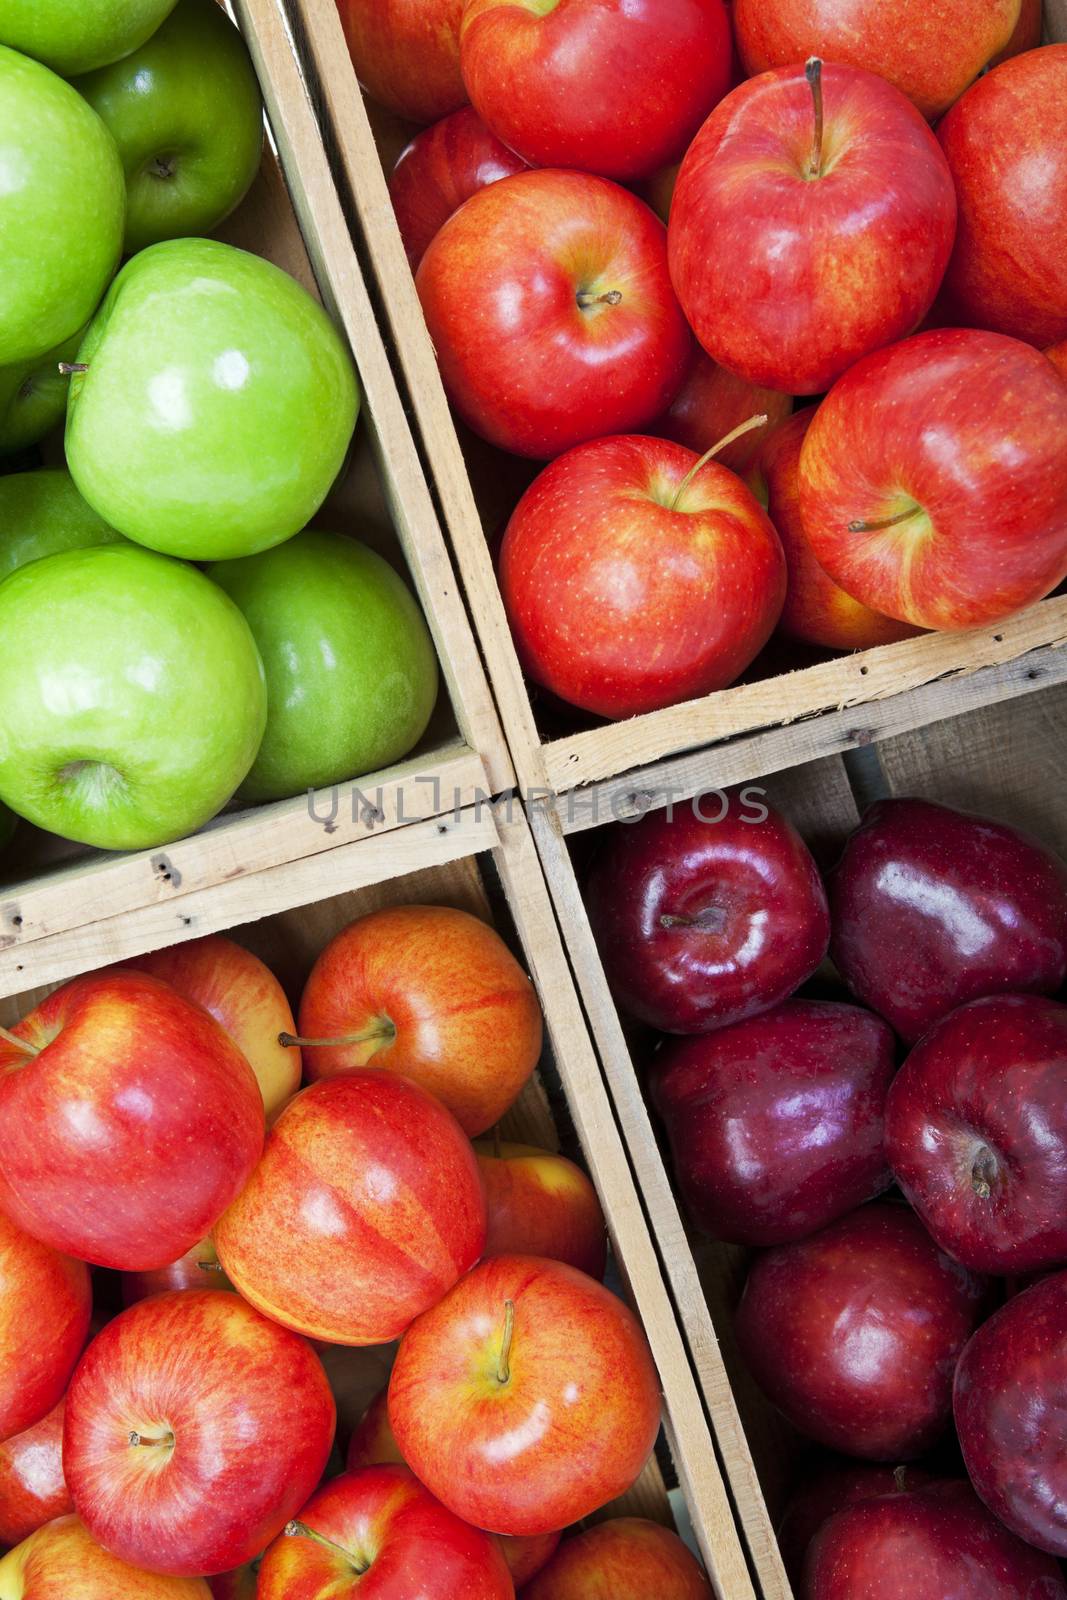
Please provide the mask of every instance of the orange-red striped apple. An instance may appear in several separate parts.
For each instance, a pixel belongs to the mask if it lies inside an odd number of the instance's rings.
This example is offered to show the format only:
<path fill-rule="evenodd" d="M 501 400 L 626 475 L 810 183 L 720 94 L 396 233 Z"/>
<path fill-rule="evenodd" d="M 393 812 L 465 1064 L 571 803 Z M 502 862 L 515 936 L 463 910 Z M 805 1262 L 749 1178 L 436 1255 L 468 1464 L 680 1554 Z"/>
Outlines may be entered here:
<path fill-rule="evenodd" d="M 464 0 L 336 0 L 356 74 L 373 100 L 411 122 L 431 122 L 462 106 L 468 100 L 460 71 L 459 32 Z"/>
<path fill-rule="evenodd" d="M 478 190 L 525 169 L 529 164 L 504 145 L 487 127 L 472 107 L 465 106 L 420 132 L 401 152 L 389 180 L 389 190 L 397 222 L 413 273 L 433 238 L 453 213 Z"/>
<path fill-rule="evenodd" d="M 132 1566 L 96 1542 L 76 1516 L 64 1516 L 43 1526 L 0 1560 L 0 1594 L 7 1600 L 111 1600 L 210 1600 L 210 1590 L 203 1578 L 165 1575 Z"/>
<path fill-rule="evenodd" d="M 765 416 L 767 422 L 741 435 L 715 453 L 719 464 L 743 476 L 750 470 L 770 433 L 791 414 L 792 398 L 787 394 L 751 383 L 713 361 L 701 348 L 695 347 L 688 375 L 666 413 L 649 430 L 702 455 L 752 417 Z"/>
<path fill-rule="evenodd" d="M 84 1263 L 60 1254 L 23 1232 L 0 1214 L 0 1441 L 17 1435 L 44 1419 L 61 1399 L 88 1332 L 92 1306 L 91 1280 Z"/>
<path fill-rule="evenodd" d="M 641 1518 L 629 1517 L 605 1521 L 566 1540 L 524 1593 L 524 1600 L 652 1600 L 712 1600 L 712 1590 L 700 1565 L 676 1533 L 656 1523 Z"/>
<path fill-rule="evenodd" d="M 212 1237 L 206 1236 L 172 1264 L 152 1271 L 123 1273 L 121 1277 L 121 1292 L 124 1306 L 129 1306 L 157 1294 L 169 1291 L 190 1289 L 229 1290 L 233 1287 L 220 1266 Z"/>
<path fill-rule="evenodd" d="M 46 1523 L 71 1512 L 74 1508 L 63 1474 L 62 1447 L 64 1404 L 63 1400 L 36 1424 L 0 1444 L 0 1544 L 14 1546 Z"/>
<path fill-rule="evenodd" d="M 603 1279 L 607 1246 L 605 1221 L 596 1191 L 588 1176 L 575 1164 L 559 1154 L 521 1144 L 480 1141 L 475 1146 L 487 1199 L 488 1227 L 484 1256 L 531 1255 L 563 1261 L 594 1278 Z"/>

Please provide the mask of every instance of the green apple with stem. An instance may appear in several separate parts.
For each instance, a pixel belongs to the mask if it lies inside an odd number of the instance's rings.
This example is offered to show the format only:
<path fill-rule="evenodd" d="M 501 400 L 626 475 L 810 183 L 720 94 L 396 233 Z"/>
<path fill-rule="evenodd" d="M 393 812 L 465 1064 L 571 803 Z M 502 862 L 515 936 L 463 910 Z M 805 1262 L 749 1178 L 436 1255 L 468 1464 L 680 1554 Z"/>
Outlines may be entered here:
<path fill-rule="evenodd" d="M 259 754 L 241 788 L 241 797 L 256 801 L 280 798 L 357 777 L 394 762 L 413 748 L 424 731 L 436 702 L 438 679 L 436 658 L 427 626 L 407 585 L 383 558 L 354 539 L 328 532 L 306 531 L 267 553 L 210 566 L 208 575 L 230 595 L 248 622 L 264 662 L 268 686 L 268 723 Z"/>
<path fill-rule="evenodd" d="M 31 360 L 0 368 L 0 458 L 16 454 L 37 443 L 61 423 L 65 414 L 70 380 L 60 369 L 60 364 L 74 361 L 83 330 L 79 331 L 44 354 Z"/>
<path fill-rule="evenodd" d="M 125 181 L 115 141 L 97 114 L 70 85 L 36 61 L 0 44 L 0 368 L 35 360 L 71 336 L 90 319 L 118 263 L 124 231 Z M 6 1 L 0 0 L 0 18 Z"/>
<path fill-rule="evenodd" d="M 263 112 L 257 79 L 243 38 L 215 0 L 178 0 L 177 6 L 147 42 L 122 59 L 77 79 L 74 86 L 98 113 L 115 138 L 126 174 L 127 200 L 125 251 L 130 255 L 159 240 L 210 233 L 243 198 L 259 169 L 263 140 Z"/>
<path fill-rule="evenodd" d="M 0 42 L 44 63 L 55 72 L 67 77 L 88 71 L 121 58 L 143 44 L 165 19 L 176 0 L 0 0 Z"/>
<path fill-rule="evenodd" d="M 0 584 L 0 798 L 22 817 L 64 837 L 108 849 L 149 848 L 197 830 L 226 803 L 253 763 L 266 721 L 266 690 L 262 664 L 248 625 L 232 601 L 197 569 L 126 543 L 58 553 L 18 569 Z"/>
<path fill-rule="evenodd" d="M 0 581 L 23 565 L 69 549 L 88 548 L 122 541 L 122 536 L 107 525 L 82 497 L 66 469 L 44 469 L 0 476 Z"/>
<path fill-rule="evenodd" d="M 300 284 L 272 263 L 216 240 L 186 239 L 157 243 L 130 259 L 116 278 L 86 333 L 71 382 L 66 425 L 66 462 L 82 494 L 107 522 L 131 539 L 164 553 L 200 562 L 246 556 L 278 544 L 305 526 L 325 497 L 345 458 L 359 408 L 358 390 L 350 353 L 322 308 Z"/>

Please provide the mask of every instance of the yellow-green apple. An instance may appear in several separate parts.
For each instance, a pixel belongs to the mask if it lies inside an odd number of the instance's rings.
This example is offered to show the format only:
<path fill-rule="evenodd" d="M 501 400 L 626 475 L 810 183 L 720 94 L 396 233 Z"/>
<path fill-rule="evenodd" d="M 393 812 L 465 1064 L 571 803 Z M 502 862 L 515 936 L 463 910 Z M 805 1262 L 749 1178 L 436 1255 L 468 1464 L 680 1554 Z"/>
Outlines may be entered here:
<path fill-rule="evenodd" d="M 666 409 L 682 381 L 692 344 L 669 280 L 664 225 L 639 199 L 617 185 L 586 173 L 550 170 L 519 173 L 479 190 L 444 224 L 426 250 L 417 274 L 417 286 L 446 389 L 462 418 L 486 440 L 522 456 L 550 458 L 585 440 L 641 427 Z"/>
<path fill-rule="evenodd" d="M 46 1523 L 71 1512 L 73 1505 L 63 1474 L 62 1447 L 64 1404 L 63 1400 L 36 1424 L 0 1444 L 0 1544 L 10 1546 L 17 1544 Z"/>
<path fill-rule="evenodd" d="M 668 440 L 626 435 L 594 440 L 549 463 L 522 497 L 508 524 L 499 556 L 500 586 L 519 657 L 528 675 L 564 701 L 604 717 L 623 718 L 673 705 L 731 684 L 751 662 L 772 633 L 783 603 L 787 575 L 781 545 L 763 509 L 735 473 Z"/>
<path fill-rule="evenodd" d="M 528 164 L 491 132 L 472 108 L 466 105 L 416 135 L 400 154 L 389 180 L 389 190 L 398 225 L 413 273 L 417 268 L 428 245 L 450 216 L 478 190 L 526 168 Z"/>
<path fill-rule="evenodd" d="M 1009 43 L 1020 20 L 1020 0 L 733 0 L 734 25 L 744 69 L 749 76 L 801 61 L 814 54 L 877 74 L 902 91 L 930 121 L 937 118 L 951 106 L 981 72 Z"/>
<path fill-rule="evenodd" d="M 941 329 L 922 334 L 857 362 L 821 404 L 802 444 L 799 483 L 804 530 L 815 558 L 842 588 L 873 610 L 923 627 L 952 630 L 994 623 L 1050 593 L 1067 573 L 1067 388 L 1043 354 L 1001 334 L 967 329 Z"/>
<path fill-rule="evenodd" d="M 66 469 L 43 469 L 9 474 L 0 479 L 0 581 L 21 566 L 63 551 L 121 542 L 121 537 L 83 500 Z"/>
<path fill-rule="evenodd" d="M 120 6 L 113 0 L 5 0 L 0 17 L 0 42 L 39 60 L 66 78 L 121 58 L 145 42 L 165 19 L 176 0 L 123 0 Z"/>
<path fill-rule="evenodd" d="M 49 1522 L 0 1559 L 0 1600 L 75 1600 L 147 1600 L 211 1600 L 210 1590 L 203 1578 L 166 1575 L 132 1566 L 96 1541 L 77 1517 L 68 1515 Z"/>
<path fill-rule="evenodd" d="M 356 75 L 374 101 L 408 120 L 421 123 L 431 123 L 464 105 L 468 99 L 461 75 L 459 33 L 465 0 L 336 0 Z"/>
<path fill-rule="evenodd" d="M 153 977 L 121 970 L 77 978 L 52 993 L 0 1041 L 0 1206 L 14 1222 L 57 1249 L 120 1271 L 168 1266 L 203 1236 L 248 1180 L 263 1147 L 263 1108 L 256 1081 L 240 1050 L 213 1018 Z"/>
<path fill-rule="evenodd" d="M 750 470 L 769 434 L 788 417 L 792 409 L 791 396 L 753 384 L 717 364 L 700 348 L 695 346 L 688 376 L 665 414 L 649 430 L 702 455 L 752 417 L 765 416 L 766 422 L 739 435 L 715 454 L 718 463 L 743 476 Z"/>
<path fill-rule="evenodd" d="M 72 363 L 75 359 L 81 336 L 80 330 L 45 354 L 14 364 L 0 367 L 0 459 L 20 453 L 39 441 L 61 423 L 66 411 L 69 378 L 59 370 L 59 363 Z"/>
<path fill-rule="evenodd" d="M 445 906 L 405 905 L 376 910 L 343 928 L 318 956 L 301 997 L 299 1023 L 306 1072 L 312 1080 L 331 1078 L 367 1065 L 404 1075 L 437 1096 L 471 1137 L 491 1127 L 515 1101 L 537 1064 L 542 1046 L 542 1014 L 531 982 L 495 930 L 472 914 Z"/>
<path fill-rule="evenodd" d="M 513 1600 L 514 1586 L 501 1552 L 488 1535 L 462 1521 L 429 1492 L 404 1465 L 378 1465 L 340 1475 L 318 1491 L 263 1556 L 256 1592 L 257 1600 L 376 1600 L 458 1600 Z"/>
<path fill-rule="evenodd" d="M 257 1556 L 305 1501 L 321 1477 L 333 1443 L 335 1406 L 321 1362 L 308 1342 L 261 1315 L 237 1295 L 185 1291 L 156 1296 L 123 1311 L 98 1334 L 78 1366 L 67 1395 L 63 1445 L 63 1465 L 76 1510 L 94 1537 L 122 1559 L 155 1571 L 178 1574 L 212 1574 L 230 1570 Z"/>
<path fill-rule="evenodd" d="M 232 1290 L 233 1286 L 221 1268 L 212 1238 L 205 1237 L 170 1265 L 151 1271 L 122 1273 L 121 1292 L 123 1304 L 129 1306 L 162 1292 L 191 1289 Z"/>
<path fill-rule="evenodd" d="M 606 1231 L 603 1213 L 594 1187 L 585 1172 L 563 1156 L 523 1144 L 482 1141 L 474 1144 L 487 1197 L 488 1227 L 484 1256 L 531 1255 L 563 1261 L 594 1278 L 603 1279 L 606 1263 Z"/>
<path fill-rule="evenodd" d="M 522 1256 L 505 1256 L 481 1263 L 406 1331 L 390 1379 L 388 1413 L 399 1448 L 418 1478 L 454 1512 L 477 1526 L 512 1535 L 540 1534 L 569 1526 L 627 1490 L 642 1470 L 658 1433 L 661 1406 L 657 1376 L 641 1327 L 627 1307 L 600 1284 L 563 1263 Z"/>
<path fill-rule="evenodd" d="M 460 61 L 465 84 L 475 109 L 498 137 L 532 164 L 542 167 L 574 168 L 627 182 L 644 177 L 680 158 L 705 117 L 730 87 L 732 34 L 723 0 L 466 0 L 460 32 Z"/>
<path fill-rule="evenodd" d="M 42 1421 L 61 1400 L 88 1333 L 92 1304 L 90 1278 L 85 1263 L 60 1254 L 28 1235 L 0 1214 L 0 1440 L 9 1439 Z"/>
<path fill-rule="evenodd" d="M 652 1600 L 712 1600 L 712 1590 L 702 1568 L 675 1532 L 642 1518 L 630 1517 L 605 1521 L 566 1540 L 524 1593 L 524 1600 Z"/>
<path fill-rule="evenodd" d="M 864 354 L 912 333 L 932 306 L 954 243 L 956 207 L 952 178 L 938 143 L 915 108 L 894 87 L 864 70 L 814 59 L 744 83 L 716 108 L 688 149 L 675 188 L 668 231 L 671 280 L 693 329 L 709 356 L 752 383 L 797 394 L 819 394 Z"/>
<path fill-rule="evenodd" d="M 378 1345 L 396 1339 L 418 1314 L 437 1302 L 482 1254 L 486 1228 L 485 1199 L 473 1150 L 453 1116 L 428 1092 L 399 1074 L 366 1069 L 311 1086 L 289 1103 L 268 1136 L 263 1158 L 240 1196 L 214 1227 L 214 1239 L 223 1268 L 245 1299 L 286 1326 L 331 1344 Z"/>
<path fill-rule="evenodd" d="M 990 328 L 1042 347 L 1067 339 L 1067 47 L 1066 43 L 1039 48 L 1007 61 L 981 79 L 959 100 L 937 129 L 953 177 L 959 201 L 959 227 L 943 290 L 952 320 L 968 327 Z"/>

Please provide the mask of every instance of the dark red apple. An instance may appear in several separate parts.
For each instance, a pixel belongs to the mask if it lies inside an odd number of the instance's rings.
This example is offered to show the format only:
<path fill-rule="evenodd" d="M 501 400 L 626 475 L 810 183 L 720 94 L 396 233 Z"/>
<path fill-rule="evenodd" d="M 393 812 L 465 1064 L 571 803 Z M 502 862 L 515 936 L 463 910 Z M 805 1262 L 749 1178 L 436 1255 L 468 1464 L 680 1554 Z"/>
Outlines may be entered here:
<path fill-rule="evenodd" d="M 777 1529 L 778 1542 L 787 1573 L 794 1587 L 798 1592 L 806 1553 L 816 1533 L 836 1513 L 861 1502 L 912 1491 L 933 1481 L 928 1471 L 910 1464 L 898 1466 L 850 1461 L 844 1458 L 828 1458 L 825 1464 L 812 1470 L 803 1462 L 804 1479 L 802 1485 L 789 1501 Z"/>
<path fill-rule="evenodd" d="M 412 271 L 416 270 L 429 243 L 452 214 L 479 189 L 525 169 L 529 164 L 499 141 L 469 105 L 444 118 L 418 134 L 400 154 L 389 181 L 390 196 Z"/>
<path fill-rule="evenodd" d="M 355 72 L 373 100 L 411 121 L 430 123 L 465 104 L 467 97 L 460 70 L 459 35 L 464 0 L 336 0 Z"/>

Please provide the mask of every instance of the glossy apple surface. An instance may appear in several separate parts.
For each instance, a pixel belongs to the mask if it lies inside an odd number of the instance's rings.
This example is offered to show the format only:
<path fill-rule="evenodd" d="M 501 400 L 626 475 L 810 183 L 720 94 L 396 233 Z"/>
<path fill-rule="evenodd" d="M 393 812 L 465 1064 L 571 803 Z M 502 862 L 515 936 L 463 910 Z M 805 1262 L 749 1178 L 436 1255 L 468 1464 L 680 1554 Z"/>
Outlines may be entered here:
<path fill-rule="evenodd" d="M 23 1232 L 0 1214 L 0 1440 L 9 1440 L 44 1420 L 61 1399 L 88 1332 L 92 1303 L 90 1277 L 85 1264 L 58 1253 Z"/>
<path fill-rule="evenodd" d="M 471 1137 L 492 1126 L 517 1098 L 539 1060 L 542 1042 L 541 1008 L 530 980 L 494 929 L 469 913 L 451 907 L 408 905 L 384 908 L 359 918 L 340 931 L 318 956 L 301 997 L 299 1020 L 301 1038 L 339 1042 L 305 1047 L 305 1069 L 310 1079 L 327 1079 L 368 1065 L 405 1076 L 437 1096 Z"/>
<path fill-rule="evenodd" d="M 651 1600 L 712 1600 L 712 1590 L 700 1565 L 675 1533 L 656 1523 L 639 1518 L 620 1518 L 606 1521 L 565 1540 L 554 1557 L 523 1593 L 526 1600 Z"/>
<path fill-rule="evenodd" d="M 119 59 L 143 44 L 165 19 L 176 0 L 123 0 L 120 6 L 112 0 L 6 0 L 0 20 L 0 42 L 41 61 L 62 76 L 72 76 Z"/>
<path fill-rule="evenodd" d="M 944 287 L 954 319 L 967 326 L 990 328 L 1042 347 L 1067 339 L 1067 47 L 1066 43 L 1033 50 L 1004 63 L 971 87 L 939 126 L 938 136 L 952 172 L 959 199 L 959 228 Z"/>
<path fill-rule="evenodd" d="M 795 394 L 820 394 L 863 355 L 911 333 L 930 309 L 945 270 L 954 239 L 956 202 L 947 162 L 923 119 L 898 91 L 872 74 L 833 62 L 821 68 L 821 85 L 808 85 L 802 65 L 789 66 L 739 86 L 711 114 L 685 156 L 673 197 L 668 234 L 671 279 L 693 331 L 711 358 L 753 383 Z"/>
<path fill-rule="evenodd" d="M 0 459 L 20 453 L 41 440 L 62 422 L 66 409 L 69 379 L 58 371 L 59 362 L 74 362 L 80 341 L 81 329 L 44 354 L 10 365 L 0 366 Z"/>
<path fill-rule="evenodd" d="M 108 526 L 79 494 L 68 472 L 63 469 L 44 469 L 35 471 L 13 473 L 0 478 L 0 580 L 28 563 L 65 551 L 121 542 L 121 536 Z"/>
<path fill-rule="evenodd" d="M 737 1333 L 743 1357 L 766 1395 L 800 1431 L 830 1448 L 864 1459 L 896 1462 L 917 1458 L 939 1439 L 950 1419 L 953 1372 L 957 1359 L 985 1307 L 986 1283 L 944 1256 L 911 1211 L 902 1205 L 878 1200 L 803 1240 L 773 1248 L 755 1258 L 737 1314 Z"/>
<path fill-rule="evenodd" d="M 136 1568 L 101 1546 L 75 1516 L 67 1516 L 50 1522 L 0 1559 L 0 1595 L 5 1600 L 97 1600 L 210 1600 L 210 1590 L 203 1578 L 170 1576 Z"/>
<path fill-rule="evenodd" d="M 336 0 L 356 75 L 374 101 L 408 120 L 428 124 L 465 105 L 467 97 L 460 70 L 459 33 L 464 0 Z"/>
<path fill-rule="evenodd" d="M 598 1280 L 604 1278 L 607 1244 L 605 1220 L 595 1188 L 586 1174 L 567 1158 L 532 1146 L 487 1140 L 476 1143 L 475 1148 L 487 1199 L 488 1227 L 484 1256 L 531 1255 L 562 1261 Z"/>
<path fill-rule="evenodd" d="M 1039 842 L 1009 825 L 916 798 L 887 798 L 869 807 L 830 879 L 833 932 L 831 955 L 842 976 L 859 999 L 883 1015 L 906 1042 L 914 1042 L 942 1017 L 963 1003 L 991 993 L 1024 990 L 1053 994 L 1067 978 L 1067 865 Z"/>
<path fill-rule="evenodd" d="M 390 198 L 413 273 L 431 241 L 453 213 L 478 190 L 525 169 L 528 163 L 502 143 L 488 128 L 472 107 L 465 106 L 420 132 L 401 152 L 389 180 Z"/>
<path fill-rule="evenodd" d="M 122 1273 L 121 1295 L 124 1306 L 130 1306 L 160 1293 L 176 1290 L 199 1289 L 227 1291 L 234 1289 L 219 1264 L 213 1241 L 209 1236 L 195 1244 L 172 1264 L 151 1271 Z"/>
<path fill-rule="evenodd" d="M 128 970 L 76 978 L 51 994 L 18 1024 L 15 1032 L 33 1051 L 0 1042 L 0 1205 L 14 1221 L 57 1249 L 117 1270 L 152 1269 L 170 1264 L 205 1234 L 246 1183 L 263 1145 L 263 1109 L 253 1073 L 237 1047 L 214 1019 L 154 979 Z"/>
<path fill-rule="evenodd" d="M 400 1450 L 420 1480 L 459 1516 L 493 1532 L 526 1535 L 556 1530 L 582 1518 L 629 1488 L 646 1463 L 660 1425 L 659 1383 L 643 1332 L 629 1309 L 600 1284 L 564 1264 L 511 1255 L 482 1263 L 410 1327 L 401 1343 L 389 1385 L 389 1416 Z"/>
<path fill-rule="evenodd" d="M 80 1363 L 67 1395 L 63 1450 L 66 1477 L 78 1514 L 98 1541 L 130 1563 L 174 1574 L 211 1574 L 232 1569 L 258 1555 L 303 1504 L 323 1473 L 334 1437 L 335 1407 L 321 1363 L 308 1343 L 259 1314 L 236 1295 L 191 1291 L 162 1295 L 129 1308 L 103 1328 Z"/>
<path fill-rule="evenodd" d="M 934 1481 L 924 1469 L 912 1465 L 896 1466 L 850 1461 L 844 1458 L 828 1458 L 825 1464 L 813 1470 L 807 1461 L 801 1461 L 802 1485 L 791 1497 L 776 1532 L 783 1561 L 795 1592 L 799 1594 L 805 1556 L 814 1536 L 831 1516 L 857 1503 L 912 1491 Z"/>
<path fill-rule="evenodd" d="M 113 527 L 153 549 L 198 561 L 246 556 L 284 541 L 304 526 L 321 504 L 342 465 L 357 416 L 359 396 L 350 354 L 320 305 L 294 279 L 270 262 L 212 239 L 173 239 L 153 246 L 127 261 L 90 324 L 77 357 L 89 369 L 71 378 L 65 446 L 70 471 L 85 497 Z"/>
<path fill-rule="evenodd" d="M 459 414 L 483 438 L 518 455 L 551 458 L 584 441 L 639 428 L 663 412 L 681 383 L 692 341 L 669 282 L 664 225 L 635 196 L 606 180 L 576 171 L 521 172 L 477 192 L 439 231 L 424 254 L 417 276 L 418 291 L 446 388 Z"/>
<path fill-rule="evenodd" d="M 71 1512 L 74 1507 L 64 1479 L 62 1460 L 62 1442 L 64 1406 L 62 1401 L 36 1424 L 0 1444 L 0 1544 L 14 1546 L 46 1523 Z"/>
<path fill-rule="evenodd" d="M 602 438 L 577 447 L 547 466 L 522 497 L 508 524 L 500 551 L 499 582 L 520 660 L 529 675 L 568 703 L 613 719 L 641 714 L 709 693 L 734 681 L 765 645 L 779 614 L 785 590 L 785 562 L 777 536 L 751 491 L 729 470 L 669 441 L 632 435 Z"/>
<path fill-rule="evenodd" d="M 753 384 L 715 363 L 699 346 L 694 351 L 687 377 L 664 416 L 650 430 L 702 455 L 752 417 L 766 415 L 766 424 L 746 433 L 716 453 L 715 461 L 744 477 L 753 464 L 769 434 L 791 414 L 791 396 Z"/>
<path fill-rule="evenodd" d="M 896 1065 L 895 1038 L 887 1024 L 869 1012 L 838 1003 L 794 1000 L 759 1016 L 706 1035 L 667 1044 L 654 1061 L 648 1089 L 668 1131 L 676 1178 L 691 1218 L 715 1239 L 763 1247 L 802 1238 L 884 1191 L 892 1182 L 884 1147 L 884 1104 Z"/>
<path fill-rule="evenodd" d="M 804 440 L 800 468 L 800 501 L 804 528 L 814 556 L 834 580 L 869 608 L 922 627 L 955 630 L 996 622 L 1045 596 L 1067 575 L 1067 457 L 1061 445 L 1067 426 L 1067 388 L 1041 353 L 1001 334 L 968 329 L 941 329 L 919 335 L 858 362 L 834 387 L 820 406 Z"/>
<path fill-rule="evenodd" d="M 670 812 L 661 810 L 606 834 L 588 878 L 586 901 L 592 927 L 613 993 L 628 1013 L 666 1032 L 696 1033 L 742 1021 L 780 1003 L 815 972 L 825 955 L 830 931 L 826 895 L 811 853 L 786 818 L 760 803 L 752 805 L 741 796 L 711 793 Z"/>

